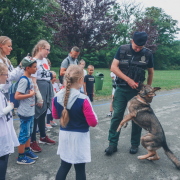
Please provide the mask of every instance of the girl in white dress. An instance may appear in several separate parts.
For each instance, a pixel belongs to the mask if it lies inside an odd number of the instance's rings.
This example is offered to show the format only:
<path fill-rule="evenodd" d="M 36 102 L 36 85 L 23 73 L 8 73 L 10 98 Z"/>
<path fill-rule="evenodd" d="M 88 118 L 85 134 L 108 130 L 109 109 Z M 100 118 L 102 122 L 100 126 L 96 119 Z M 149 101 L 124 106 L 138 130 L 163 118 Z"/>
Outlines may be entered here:
<path fill-rule="evenodd" d="M 97 124 L 97 117 L 93 110 L 89 97 L 84 94 L 80 93 L 79 89 L 82 85 L 84 81 L 84 75 L 83 70 L 80 66 L 76 65 L 70 65 L 67 70 L 65 74 L 65 88 L 59 91 L 55 96 L 53 100 L 52 107 L 52 114 L 55 119 L 59 119 L 61 118 L 60 122 L 59 143 L 57 154 L 59 154 L 61 159 L 61 165 L 58 172 L 56 176 L 56 180 L 65 180 L 68 173 L 73 163 L 75 168 L 76 174 L 76 180 L 86 180 L 85 165 L 87 162 L 91 162 L 90 139 L 89 126 L 95 127 Z"/>
<path fill-rule="evenodd" d="M 11 111 L 12 110 L 14 106 L 13 103 L 8 103 L 7 99 L 6 98 L 2 92 L 2 90 L 0 90 L 0 178 L 1 180 L 5 180 L 5 176 L 6 174 L 8 161 L 9 155 L 10 153 L 14 153 L 14 147 L 19 146 L 18 138 L 17 138 L 13 125 L 13 119 Z M 5 84 L 8 77 L 8 68 L 5 64 L 1 63 L 0 64 L 0 85 Z"/>

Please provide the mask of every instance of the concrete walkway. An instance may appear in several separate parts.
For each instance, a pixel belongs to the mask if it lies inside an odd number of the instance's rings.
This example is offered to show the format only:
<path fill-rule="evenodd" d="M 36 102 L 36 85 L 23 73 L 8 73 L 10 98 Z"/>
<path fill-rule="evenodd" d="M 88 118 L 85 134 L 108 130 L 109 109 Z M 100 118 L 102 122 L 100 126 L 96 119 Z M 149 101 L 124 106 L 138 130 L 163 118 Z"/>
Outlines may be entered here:
<path fill-rule="evenodd" d="M 111 118 L 106 118 L 106 114 L 109 112 L 110 100 L 101 100 L 93 103 L 94 109 L 98 116 L 99 120 L 98 125 L 94 128 L 90 128 L 91 138 L 91 142 L 92 162 L 86 165 L 86 170 L 87 180 L 180 180 L 180 173 L 171 162 L 164 153 L 163 149 L 158 150 L 158 155 L 160 156 L 160 160 L 154 162 L 146 160 L 138 160 L 136 156 L 146 154 L 146 151 L 140 144 L 139 151 L 136 155 L 129 155 L 131 127 L 131 122 L 126 129 L 122 129 L 117 152 L 112 156 L 105 156 L 104 151 L 108 146 L 108 132 Z M 39 158 L 34 165 L 18 165 L 16 162 L 16 158 L 18 154 L 16 147 L 15 153 L 10 155 L 6 179 L 9 180 L 54 180 L 60 165 L 60 157 L 56 154 L 58 143 L 59 127 L 59 123 L 57 120 L 58 126 L 47 132 L 48 136 L 57 142 L 56 145 L 51 146 L 47 145 L 41 145 L 42 152 L 37 154 Z M 175 90 L 158 92 L 151 105 L 160 121 L 164 129 L 169 147 L 177 157 L 180 157 L 180 88 Z M 67 180 L 75 180 L 75 174 L 74 167 L 72 167 L 67 177 Z M 19 122 L 18 117 L 15 117 L 14 124 L 17 134 L 19 134 Z M 37 135 L 37 140 L 39 140 L 39 135 Z M 142 134 L 146 133 L 144 130 Z"/>

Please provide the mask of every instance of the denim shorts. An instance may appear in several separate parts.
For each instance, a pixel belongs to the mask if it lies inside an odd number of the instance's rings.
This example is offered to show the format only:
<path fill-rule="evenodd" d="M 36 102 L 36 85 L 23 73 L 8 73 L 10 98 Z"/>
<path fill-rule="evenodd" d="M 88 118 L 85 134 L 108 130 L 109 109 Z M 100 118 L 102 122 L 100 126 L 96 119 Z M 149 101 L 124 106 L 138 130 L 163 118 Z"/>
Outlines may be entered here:
<path fill-rule="evenodd" d="M 18 114 L 18 115 L 20 118 L 20 130 L 19 137 L 18 139 L 20 144 L 25 144 L 29 138 L 30 138 L 33 131 L 33 126 L 34 116 L 26 117 L 24 117 Z"/>

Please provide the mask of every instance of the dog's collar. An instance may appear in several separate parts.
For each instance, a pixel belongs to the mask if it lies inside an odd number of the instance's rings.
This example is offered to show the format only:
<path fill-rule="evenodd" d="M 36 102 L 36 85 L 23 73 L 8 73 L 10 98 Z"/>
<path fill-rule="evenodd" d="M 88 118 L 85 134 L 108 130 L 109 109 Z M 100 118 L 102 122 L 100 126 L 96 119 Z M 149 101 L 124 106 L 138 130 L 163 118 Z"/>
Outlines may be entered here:
<path fill-rule="evenodd" d="M 137 100 L 145 104 L 150 104 L 148 103 L 142 99 L 138 94 L 137 96 Z"/>

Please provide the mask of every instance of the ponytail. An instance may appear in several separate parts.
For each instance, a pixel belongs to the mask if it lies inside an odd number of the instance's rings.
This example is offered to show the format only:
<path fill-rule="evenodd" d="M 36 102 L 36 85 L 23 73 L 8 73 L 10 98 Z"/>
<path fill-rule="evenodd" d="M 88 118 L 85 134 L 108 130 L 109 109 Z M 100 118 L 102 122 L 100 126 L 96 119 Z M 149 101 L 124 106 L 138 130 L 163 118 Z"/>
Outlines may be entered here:
<path fill-rule="evenodd" d="M 72 85 L 76 85 L 79 86 L 79 82 L 78 82 L 80 78 L 84 77 L 84 73 L 82 68 L 80 66 L 76 65 L 70 65 L 67 69 L 64 77 L 65 79 L 65 88 L 66 88 L 64 100 L 64 109 L 63 109 L 60 121 L 60 123 L 62 127 L 66 127 L 67 123 L 68 125 L 69 119 L 69 115 L 67 109 L 67 105 L 70 93 L 70 90 Z"/>
<path fill-rule="evenodd" d="M 69 74 L 67 75 L 65 81 L 66 79 L 66 90 L 64 100 L 64 108 L 62 112 L 62 117 L 61 115 L 60 123 L 62 127 L 66 127 L 66 126 L 69 121 L 69 115 L 67 109 L 67 104 L 70 92 L 71 83 L 71 79 L 69 75 Z"/>

